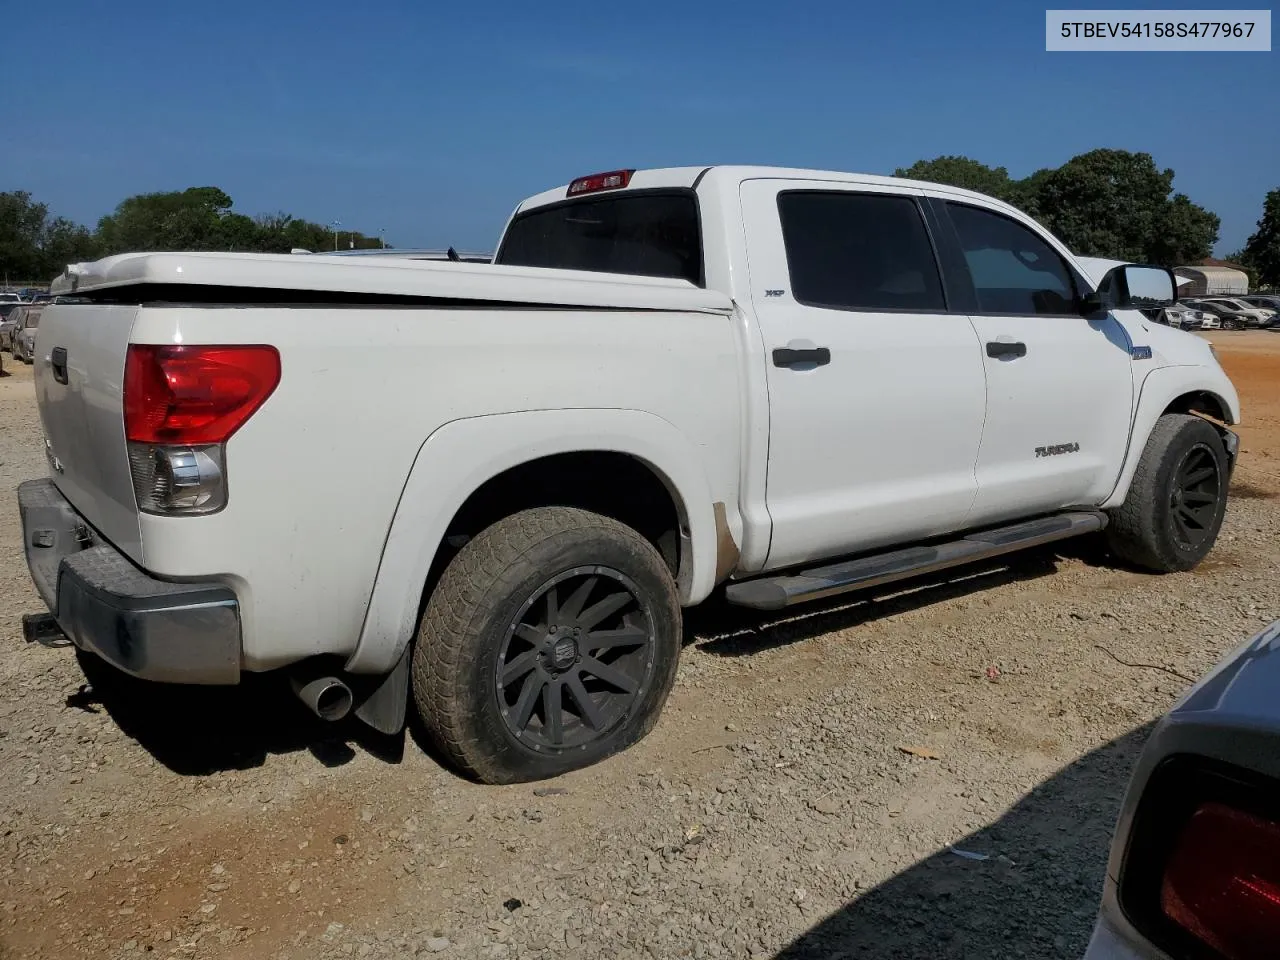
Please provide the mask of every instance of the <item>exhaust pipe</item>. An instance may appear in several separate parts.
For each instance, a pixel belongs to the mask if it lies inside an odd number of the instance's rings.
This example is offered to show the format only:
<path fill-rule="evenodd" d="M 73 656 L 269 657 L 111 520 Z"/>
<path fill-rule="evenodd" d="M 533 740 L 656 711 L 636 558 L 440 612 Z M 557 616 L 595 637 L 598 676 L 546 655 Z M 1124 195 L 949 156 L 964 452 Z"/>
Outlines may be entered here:
<path fill-rule="evenodd" d="M 353 706 L 353 695 L 346 683 L 336 677 L 324 676 L 312 679 L 295 675 L 291 680 L 295 694 L 319 718 L 331 721 L 339 720 L 346 716 Z"/>

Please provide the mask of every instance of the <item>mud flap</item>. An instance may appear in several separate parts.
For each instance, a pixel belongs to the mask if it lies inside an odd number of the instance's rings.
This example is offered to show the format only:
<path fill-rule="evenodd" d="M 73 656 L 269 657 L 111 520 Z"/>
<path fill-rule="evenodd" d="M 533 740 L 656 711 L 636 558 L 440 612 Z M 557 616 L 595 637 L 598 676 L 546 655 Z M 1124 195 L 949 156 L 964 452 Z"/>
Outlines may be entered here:
<path fill-rule="evenodd" d="M 354 712 L 359 719 L 377 731 L 389 735 L 395 735 L 401 731 L 405 722 L 407 707 L 410 676 L 410 654 L 412 645 L 406 644 L 405 649 L 396 665 L 360 703 Z"/>

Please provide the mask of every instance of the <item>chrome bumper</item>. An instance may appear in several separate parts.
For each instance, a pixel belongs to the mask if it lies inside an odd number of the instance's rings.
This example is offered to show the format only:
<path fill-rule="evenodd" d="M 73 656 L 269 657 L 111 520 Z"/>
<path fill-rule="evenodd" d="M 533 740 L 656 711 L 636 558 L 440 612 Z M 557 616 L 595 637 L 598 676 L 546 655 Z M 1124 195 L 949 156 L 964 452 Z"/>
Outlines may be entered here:
<path fill-rule="evenodd" d="M 96 533 L 57 488 L 51 479 L 28 481 L 17 487 L 26 558 L 36 588 L 60 627 L 78 648 L 94 653 L 126 673 L 148 680 L 198 684 L 234 684 L 239 682 L 241 639 L 238 605 L 234 592 L 220 583 L 172 583 L 151 577 Z"/>

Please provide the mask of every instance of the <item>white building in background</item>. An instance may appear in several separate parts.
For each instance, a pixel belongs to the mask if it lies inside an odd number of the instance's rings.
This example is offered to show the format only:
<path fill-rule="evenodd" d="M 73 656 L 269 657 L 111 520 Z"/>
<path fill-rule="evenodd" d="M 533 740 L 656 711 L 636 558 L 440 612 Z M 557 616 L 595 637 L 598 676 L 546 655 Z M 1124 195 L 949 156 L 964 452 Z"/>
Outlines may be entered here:
<path fill-rule="evenodd" d="M 1176 267 L 1176 273 L 1181 277 L 1188 277 L 1191 282 L 1184 286 L 1180 286 L 1179 292 L 1181 296 L 1235 296 L 1247 294 L 1249 290 L 1248 274 L 1235 265 L 1225 261 L 1207 259 L 1197 264 Z"/>

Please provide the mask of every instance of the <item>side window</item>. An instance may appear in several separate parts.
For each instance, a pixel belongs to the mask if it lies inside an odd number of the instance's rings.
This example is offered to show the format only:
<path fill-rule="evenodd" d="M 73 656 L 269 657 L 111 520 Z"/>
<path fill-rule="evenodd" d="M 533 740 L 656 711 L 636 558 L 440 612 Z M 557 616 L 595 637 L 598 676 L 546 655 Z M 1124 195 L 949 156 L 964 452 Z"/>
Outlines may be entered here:
<path fill-rule="evenodd" d="M 1059 254 L 1033 231 L 1009 218 L 993 212 L 948 201 L 947 206 L 969 268 L 980 312 L 987 314 L 1075 315 L 1080 312 L 1078 292 L 1070 272 Z"/>
<path fill-rule="evenodd" d="M 779 194 L 778 203 L 793 297 L 799 302 L 815 306 L 867 311 L 888 310 L 943 312 L 945 305 L 941 279 L 920 210 L 911 196 L 817 191 L 790 191 Z"/>

